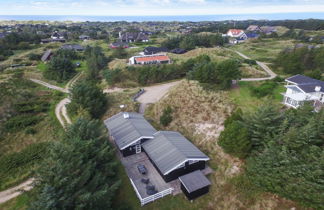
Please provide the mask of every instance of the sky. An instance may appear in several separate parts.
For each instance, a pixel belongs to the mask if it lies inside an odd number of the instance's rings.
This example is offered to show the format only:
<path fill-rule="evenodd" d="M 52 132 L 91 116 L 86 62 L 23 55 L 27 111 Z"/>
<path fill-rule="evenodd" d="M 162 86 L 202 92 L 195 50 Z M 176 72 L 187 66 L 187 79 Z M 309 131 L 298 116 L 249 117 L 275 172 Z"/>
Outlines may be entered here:
<path fill-rule="evenodd" d="M 261 14 L 282 13 L 305 12 L 324 12 L 324 0 L 0 0 L 0 15 L 78 15 L 109 16 L 152 16 L 175 15 L 216 15 L 239 14 Z"/>

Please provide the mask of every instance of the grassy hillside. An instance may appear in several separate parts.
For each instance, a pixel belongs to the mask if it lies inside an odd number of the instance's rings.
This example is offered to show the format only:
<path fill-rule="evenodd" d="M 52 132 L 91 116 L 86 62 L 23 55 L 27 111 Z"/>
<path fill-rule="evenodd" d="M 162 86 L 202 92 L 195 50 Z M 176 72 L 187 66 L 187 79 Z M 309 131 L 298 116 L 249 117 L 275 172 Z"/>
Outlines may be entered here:
<path fill-rule="evenodd" d="M 231 46 L 231 49 L 236 50 L 252 58 L 253 59 L 266 62 L 272 62 L 281 51 L 286 48 L 294 46 L 294 41 L 292 40 L 288 40 L 268 39 L 261 39 L 263 40 L 259 40 L 249 41 L 244 43 Z"/>

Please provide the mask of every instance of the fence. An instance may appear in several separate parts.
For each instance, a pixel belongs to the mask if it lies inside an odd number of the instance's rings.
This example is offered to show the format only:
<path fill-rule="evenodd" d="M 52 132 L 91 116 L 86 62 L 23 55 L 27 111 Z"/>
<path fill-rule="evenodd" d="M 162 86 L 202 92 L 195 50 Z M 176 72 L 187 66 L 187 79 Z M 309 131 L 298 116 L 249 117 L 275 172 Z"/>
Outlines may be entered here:
<path fill-rule="evenodd" d="M 173 188 L 170 188 L 163 191 L 157 193 L 148 197 L 144 198 L 142 198 L 136 187 L 136 186 L 132 180 L 133 179 L 130 179 L 131 183 L 132 184 L 134 189 L 135 189 L 137 196 L 139 199 L 141 203 L 141 207 L 142 206 L 146 204 L 154 201 L 160 198 L 162 198 L 167 195 L 171 194 L 173 190 Z"/>

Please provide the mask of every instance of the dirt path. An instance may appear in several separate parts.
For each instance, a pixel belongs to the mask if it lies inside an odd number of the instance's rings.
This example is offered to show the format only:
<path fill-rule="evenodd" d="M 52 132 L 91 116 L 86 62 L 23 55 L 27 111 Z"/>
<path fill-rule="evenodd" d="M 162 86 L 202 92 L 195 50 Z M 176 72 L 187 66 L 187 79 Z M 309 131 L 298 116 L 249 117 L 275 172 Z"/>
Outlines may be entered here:
<path fill-rule="evenodd" d="M 62 88 L 48 83 L 37 79 L 29 79 L 32 81 L 43 86 L 47 87 L 47 88 L 56 90 L 61 92 L 68 93 L 68 90 L 66 88 Z"/>
<path fill-rule="evenodd" d="M 21 194 L 25 191 L 28 191 L 32 189 L 33 188 L 32 184 L 34 180 L 35 179 L 31 178 L 17 186 L 10 188 L 4 191 L 0 192 L 0 204 L 5 202 L 20 195 Z"/>
<path fill-rule="evenodd" d="M 242 78 L 241 81 L 258 81 L 269 80 L 273 79 L 278 75 L 272 71 L 267 65 L 268 64 L 258 61 L 256 61 L 259 66 L 265 71 L 268 73 L 269 77 L 259 78 Z M 235 52 L 239 55 L 245 59 L 251 59 L 251 58 L 247 56 L 240 52 L 237 51 L 233 51 Z"/>

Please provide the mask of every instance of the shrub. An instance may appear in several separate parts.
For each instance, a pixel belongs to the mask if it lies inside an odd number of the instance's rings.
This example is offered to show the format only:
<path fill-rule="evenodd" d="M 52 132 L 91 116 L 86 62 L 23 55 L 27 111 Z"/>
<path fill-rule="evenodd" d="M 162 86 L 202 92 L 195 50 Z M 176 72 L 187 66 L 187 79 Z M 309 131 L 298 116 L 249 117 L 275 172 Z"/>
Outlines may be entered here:
<path fill-rule="evenodd" d="M 239 121 L 232 121 L 234 122 L 230 123 L 220 135 L 218 143 L 224 150 L 227 153 L 240 158 L 244 158 L 250 153 L 251 147 L 251 143 L 249 139 L 248 133 L 248 129 L 242 125 Z"/>
<path fill-rule="evenodd" d="M 31 166 L 36 162 L 42 159 L 47 152 L 46 153 L 49 143 L 47 142 L 42 142 L 44 143 L 40 143 L 32 144 L 28 146 L 20 152 L 16 152 L 0 157 L 0 188 L 3 188 L 6 183 L 7 182 L 13 178 L 13 174 L 16 178 L 20 174 L 24 174 L 30 172 L 30 166 Z"/>
<path fill-rule="evenodd" d="M 171 107 L 169 106 L 163 110 L 163 113 L 161 117 L 160 118 L 160 122 L 163 126 L 167 126 L 171 123 L 173 119 L 172 114 L 173 111 Z"/>
<path fill-rule="evenodd" d="M 24 128 L 37 124 L 42 118 L 43 117 L 24 114 L 26 115 L 19 115 L 11 118 L 7 121 L 6 121 L 4 125 L 5 129 L 9 132 L 14 132 L 23 128 Z"/>
<path fill-rule="evenodd" d="M 28 55 L 29 60 L 37 61 L 41 59 L 41 55 L 33 53 L 32 53 Z"/>
<path fill-rule="evenodd" d="M 250 89 L 253 95 L 257 97 L 257 98 L 261 98 L 266 96 L 272 94 L 274 89 L 277 87 L 277 83 L 276 83 L 272 81 L 269 81 L 264 83 L 258 87 L 251 87 L 251 89 Z"/>
<path fill-rule="evenodd" d="M 246 63 L 250 65 L 257 65 L 257 62 L 254 60 L 249 59 L 245 59 L 244 58 L 243 63 Z"/>

